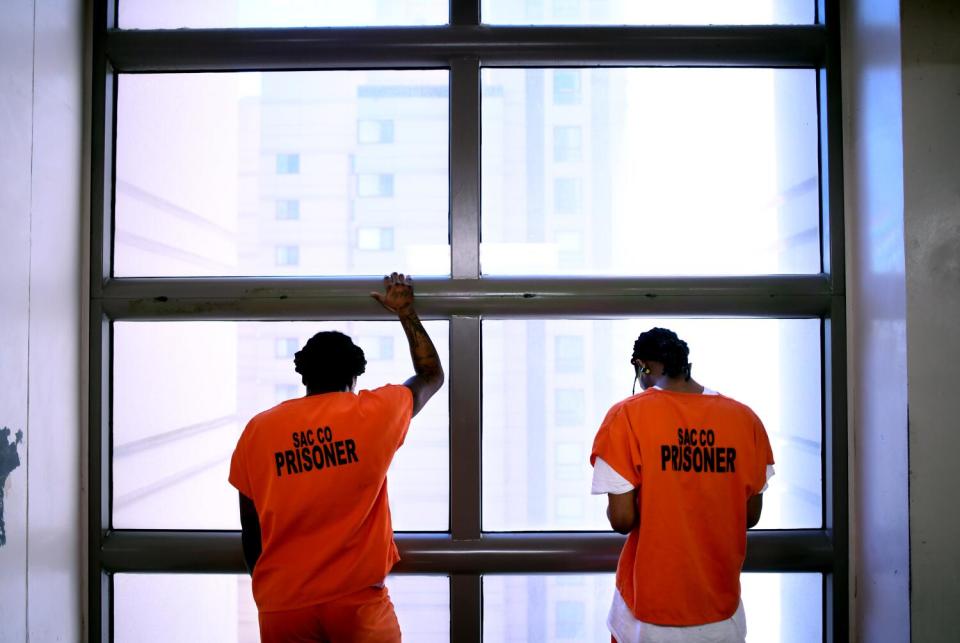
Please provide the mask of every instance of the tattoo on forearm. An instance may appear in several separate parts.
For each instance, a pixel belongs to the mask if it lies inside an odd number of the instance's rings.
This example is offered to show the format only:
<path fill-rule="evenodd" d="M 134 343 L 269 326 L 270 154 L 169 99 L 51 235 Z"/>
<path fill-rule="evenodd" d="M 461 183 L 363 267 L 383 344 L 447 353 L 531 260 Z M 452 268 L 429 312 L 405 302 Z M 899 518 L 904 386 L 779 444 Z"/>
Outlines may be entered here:
<path fill-rule="evenodd" d="M 401 318 L 401 323 L 409 342 L 414 369 L 417 374 L 425 377 L 434 376 L 442 372 L 442 368 L 437 351 L 416 313 L 410 313 Z"/>

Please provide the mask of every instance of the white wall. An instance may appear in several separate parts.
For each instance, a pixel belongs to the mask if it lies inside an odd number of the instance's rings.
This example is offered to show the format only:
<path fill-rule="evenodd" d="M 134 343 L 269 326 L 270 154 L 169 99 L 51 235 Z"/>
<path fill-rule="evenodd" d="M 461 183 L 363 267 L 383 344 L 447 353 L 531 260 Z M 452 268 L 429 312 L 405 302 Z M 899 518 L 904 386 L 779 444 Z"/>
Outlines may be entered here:
<path fill-rule="evenodd" d="M 954 0 L 919 0 L 902 4 L 904 207 L 906 256 L 910 474 L 911 606 L 913 640 L 918 642 L 955 641 L 960 627 L 960 515 L 957 509 L 960 398 L 955 389 L 960 380 L 960 220 L 960 5 Z"/>
<path fill-rule="evenodd" d="M 899 0 L 850 0 L 843 5 L 843 68 L 845 195 L 847 258 L 848 346 L 848 380 L 851 447 L 851 610 L 852 640 L 891 643 L 909 640 L 909 557 L 906 346 L 906 303 L 905 299 Z"/>
<path fill-rule="evenodd" d="M 8 0 L 0 12 L 0 308 L 0 424 L 25 434 L 17 453 L 22 464 L 9 475 L 5 489 L 6 546 L 0 548 L 0 640 L 71 641 L 80 639 L 81 619 L 80 437 L 81 261 L 83 78 L 82 0 Z"/>

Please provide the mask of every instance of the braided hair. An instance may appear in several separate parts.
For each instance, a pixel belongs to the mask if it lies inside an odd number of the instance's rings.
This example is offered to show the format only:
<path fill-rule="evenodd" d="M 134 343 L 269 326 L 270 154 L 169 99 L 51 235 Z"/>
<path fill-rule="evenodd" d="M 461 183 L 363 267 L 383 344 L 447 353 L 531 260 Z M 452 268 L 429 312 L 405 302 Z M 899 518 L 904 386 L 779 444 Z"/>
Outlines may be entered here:
<path fill-rule="evenodd" d="M 295 369 L 302 377 L 302 381 L 310 393 L 344 391 L 350 388 L 354 379 L 365 372 L 366 360 L 362 349 L 354 344 L 349 336 L 337 331 L 324 331 L 316 334 L 308 340 L 301 350 L 295 353 L 294 359 Z"/>
<path fill-rule="evenodd" d="M 634 343 L 632 359 L 657 361 L 663 363 L 665 374 L 669 377 L 683 377 L 689 381 L 692 365 L 688 362 L 689 350 L 688 345 L 669 329 L 655 327 L 641 334 Z"/>

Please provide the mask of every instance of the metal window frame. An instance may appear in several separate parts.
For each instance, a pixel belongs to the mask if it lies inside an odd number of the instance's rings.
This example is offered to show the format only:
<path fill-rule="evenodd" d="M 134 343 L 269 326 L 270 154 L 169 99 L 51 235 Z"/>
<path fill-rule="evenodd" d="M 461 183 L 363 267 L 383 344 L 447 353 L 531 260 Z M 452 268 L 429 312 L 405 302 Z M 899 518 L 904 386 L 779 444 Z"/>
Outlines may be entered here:
<path fill-rule="evenodd" d="M 482 640 L 482 574 L 613 571 L 623 540 L 612 533 L 484 533 L 481 526 L 481 318 L 610 318 L 653 314 L 821 318 L 822 322 L 823 529 L 750 531 L 745 571 L 816 572 L 824 575 L 824 640 L 840 642 L 848 637 L 848 528 L 845 293 L 839 30 L 839 1 L 817 0 L 816 24 L 799 26 L 721 27 L 491 27 L 480 24 L 480 0 L 450 0 L 450 25 L 420 28 L 117 30 L 117 0 L 95 0 L 93 13 L 90 328 L 88 635 L 90 641 L 112 641 L 112 575 L 121 572 L 244 572 L 238 532 L 112 530 L 111 495 L 112 321 L 117 320 L 284 320 L 329 319 L 387 319 L 368 305 L 367 293 L 378 284 L 366 279 L 226 278 L 136 279 L 112 277 L 116 79 L 118 73 L 377 68 L 444 68 L 450 71 L 450 278 L 419 279 L 418 300 L 423 317 L 450 320 L 450 477 L 450 532 L 439 534 L 397 533 L 402 558 L 397 573 L 447 573 L 450 577 L 451 637 L 460 642 Z M 563 66 L 739 66 L 812 68 L 818 70 L 822 271 L 819 275 L 723 278 L 481 278 L 479 260 L 480 222 L 480 67 L 550 67 Z"/>

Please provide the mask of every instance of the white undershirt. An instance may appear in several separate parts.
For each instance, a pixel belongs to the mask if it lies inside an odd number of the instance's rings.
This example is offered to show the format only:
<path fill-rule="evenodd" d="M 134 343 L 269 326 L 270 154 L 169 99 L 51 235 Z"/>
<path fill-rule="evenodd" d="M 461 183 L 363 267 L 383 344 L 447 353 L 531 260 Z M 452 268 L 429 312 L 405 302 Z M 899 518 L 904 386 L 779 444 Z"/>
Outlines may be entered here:
<path fill-rule="evenodd" d="M 607 622 L 608 628 L 619 643 L 714 643 L 741 642 L 745 640 L 746 632 L 746 622 L 742 601 L 733 616 L 723 621 L 696 626 L 682 627 L 659 626 L 638 620 L 626 604 L 619 592 L 615 590 L 613 600 Z M 593 495 L 626 493 L 633 490 L 634 486 L 598 456 L 595 460 L 591 491 Z M 766 474 L 767 481 L 760 493 L 766 491 L 770 479 L 775 473 L 773 465 L 767 465 Z M 704 388 L 703 395 L 718 395 L 715 390 Z"/>

